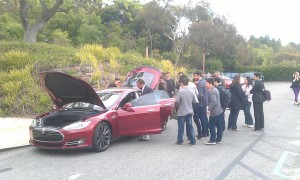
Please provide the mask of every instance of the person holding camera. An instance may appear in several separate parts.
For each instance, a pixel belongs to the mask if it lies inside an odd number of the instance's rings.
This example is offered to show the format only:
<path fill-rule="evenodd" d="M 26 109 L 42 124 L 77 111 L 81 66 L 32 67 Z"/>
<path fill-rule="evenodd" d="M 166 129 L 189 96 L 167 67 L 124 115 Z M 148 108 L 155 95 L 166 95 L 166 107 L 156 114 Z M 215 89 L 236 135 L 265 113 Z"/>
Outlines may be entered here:
<path fill-rule="evenodd" d="M 295 102 L 294 103 L 295 105 L 299 105 L 298 98 L 300 87 L 300 81 L 299 72 L 295 72 L 293 75 L 292 85 L 289 87 L 293 90 L 294 94 L 294 98 Z"/>

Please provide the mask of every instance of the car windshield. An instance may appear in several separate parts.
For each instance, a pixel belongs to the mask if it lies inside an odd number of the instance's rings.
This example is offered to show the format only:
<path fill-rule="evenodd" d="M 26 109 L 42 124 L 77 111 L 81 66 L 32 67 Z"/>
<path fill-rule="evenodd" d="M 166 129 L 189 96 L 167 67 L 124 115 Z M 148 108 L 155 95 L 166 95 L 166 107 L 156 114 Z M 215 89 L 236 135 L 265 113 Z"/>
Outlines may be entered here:
<path fill-rule="evenodd" d="M 109 91 L 106 90 L 98 92 L 97 93 L 104 105 L 107 109 L 110 109 L 112 105 L 116 102 L 123 93 L 124 92 L 118 91 Z"/>
<path fill-rule="evenodd" d="M 150 73 L 146 72 L 141 72 L 134 74 L 128 77 L 125 83 L 124 84 L 125 87 L 136 87 L 136 84 L 137 80 L 142 78 L 145 82 L 146 85 L 150 85 L 152 82 L 154 78 L 154 75 Z"/>
<path fill-rule="evenodd" d="M 77 109 L 78 110 L 92 110 L 103 111 L 104 109 L 100 106 L 89 103 L 83 102 L 74 102 L 72 103 L 71 103 L 64 105 L 62 109 L 67 110 Z"/>

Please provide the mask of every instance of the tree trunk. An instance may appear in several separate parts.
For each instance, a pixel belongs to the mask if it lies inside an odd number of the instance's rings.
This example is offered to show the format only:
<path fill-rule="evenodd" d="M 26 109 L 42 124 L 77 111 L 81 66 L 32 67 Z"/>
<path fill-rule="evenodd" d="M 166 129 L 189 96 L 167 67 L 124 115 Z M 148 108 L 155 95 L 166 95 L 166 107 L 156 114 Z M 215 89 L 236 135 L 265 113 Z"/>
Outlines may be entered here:
<path fill-rule="evenodd" d="M 37 38 L 37 36 L 39 32 L 44 26 L 46 24 L 42 23 L 40 23 L 30 26 L 27 27 L 24 32 L 24 39 L 22 39 L 26 42 L 35 43 Z"/>
<path fill-rule="evenodd" d="M 20 16 L 21 22 L 24 32 L 24 36 L 23 40 L 26 42 L 36 43 L 37 35 L 39 32 L 45 25 L 49 20 L 51 18 L 52 18 L 61 6 L 63 4 L 63 0 L 56 0 L 54 5 L 49 9 L 46 4 L 45 0 L 39 0 L 40 4 L 42 8 L 42 11 L 38 18 L 36 23 L 32 25 L 30 24 L 30 20 L 28 12 L 30 8 L 30 6 L 28 2 L 28 0 L 20 0 Z"/>

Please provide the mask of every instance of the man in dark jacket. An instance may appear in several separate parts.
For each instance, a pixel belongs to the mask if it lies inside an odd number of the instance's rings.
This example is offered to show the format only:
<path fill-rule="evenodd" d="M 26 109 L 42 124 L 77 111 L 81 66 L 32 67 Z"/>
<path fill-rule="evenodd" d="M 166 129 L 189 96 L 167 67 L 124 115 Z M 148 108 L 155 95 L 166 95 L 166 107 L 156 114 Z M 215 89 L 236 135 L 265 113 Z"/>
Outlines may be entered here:
<path fill-rule="evenodd" d="M 237 130 L 237 121 L 239 113 L 239 111 L 243 109 L 246 102 L 245 96 L 240 84 L 240 75 L 238 74 L 239 75 L 235 75 L 232 84 L 230 85 L 230 89 L 229 89 L 232 95 L 231 99 L 230 108 L 230 112 L 228 120 L 228 130 L 238 131 Z"/>
<path fill-rule="evenodd" d="M 175 93 L 175 87 L 176 89 L 175 84 L 175 83 L 174 79 L 171 79 L 170 77 L 170 73 L 168 72 L 166 72 L 165 76 L 165 80 L 167 87 L 167 91 L 169 95 L 171 98 L 173 97 Z"/>
<path fill-rule="evenodd" d="M 264 119 L 263 104 L 264 100 L 263 91 L 265 88 L 263 81 L 261 79 L 261 74 L 259 73 L 254 73 L 254 77 L 255 83 L 253 87 L 250 91 L 251 94 L 253 94 L 252 98 L 253 104 L 254 114 L 255 120 L 255 124 L 254 131 L 256 131 L 263 130 L 264 126 Z"/>
<path fill-rule="evenodd" d="M 215 87 L 219 90 L 220 95 L 220 99 L 222 98 L 222 94 L 221 93 L 224 89 L 225 91 L 225 88 L 222 84 L 222 80 L 220 78 L 216 77 L 215 79 L 214 77 L 214 83 Z M 225 129 L 225 114 L 226 106 L 224 106 L 221 102 L 221 105 L 223 112 L 221 116 L 222 126 L 222 131 L 226 130 Z"/>
<path fill-rule="evenodd" d="M 121 83 L 121 80 L 119 78 L 115 78 L 114 82 L 109 84 L 108 88 L 109 87 L 120 87 Z"/>
<path fill-rule="evenodd" d="M 146 95 L 144 94 L 152 93 L 153 91 L 151 88 L 145 85 L 145 81 L 143 79 L 139 79 L 136 83 L 138 88 L 142 90 L 141 96 Z M 137 140 L 140 141 L 149 141 L 150 139 L 149 135 L 143 135 Z"/>

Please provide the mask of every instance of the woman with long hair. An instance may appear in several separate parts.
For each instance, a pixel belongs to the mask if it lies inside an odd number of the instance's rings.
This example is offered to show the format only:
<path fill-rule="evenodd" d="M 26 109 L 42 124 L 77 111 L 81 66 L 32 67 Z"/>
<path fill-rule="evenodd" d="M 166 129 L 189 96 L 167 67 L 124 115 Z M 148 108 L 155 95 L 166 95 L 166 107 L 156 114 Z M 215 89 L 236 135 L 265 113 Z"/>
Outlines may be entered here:
<path fill-rule="evenodd" d="M 252 94 L 250 94 L 250 90 L 253 88 L 253 84 L 252 80 L 248 75 L 245 79 L 244 84 L 242 87 L 243 90 L 246 98 L 246 102 L 243 111 L 244 111 L 245 119 L 245 123 L 246 124 L 242 125 L 250 128 L 254 128 L 252 115 L 250 111 L 250 110 L 252 103 Z"/>
<path fill-rule="evenodd" d="M 237 121 L 239 113 L 239 111 L 243 109 L 244 107 L 245 101 L 245 97 L 242 88 L 240 84 L 240 75 L 238 74 L 239 75 L 235 75 L 233 80 L 231 84 L 229 89 L 231 93 L 232 97 L 231 98 L 231 102 L 229 106 L 230 108 L 230 112 L 228 120 L 228 130 L 238 131 L 237 130 Z"/>
<path fill-rule="evenodd" d="M 300 81 L 299 72 L 295 72 L 293 75 L 292 85 L 290 86 L 294 93 L 294 102 L 295 100 L 294 104 L 296 105 L 299 105 L 298 98 L 300 87 Z"/>

